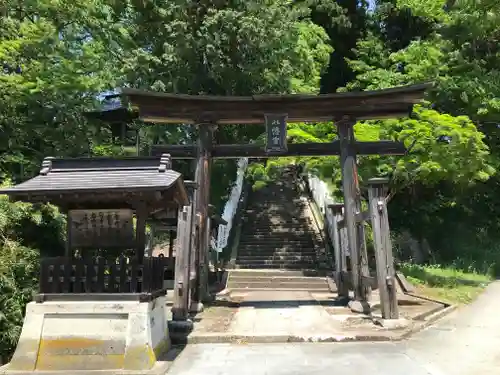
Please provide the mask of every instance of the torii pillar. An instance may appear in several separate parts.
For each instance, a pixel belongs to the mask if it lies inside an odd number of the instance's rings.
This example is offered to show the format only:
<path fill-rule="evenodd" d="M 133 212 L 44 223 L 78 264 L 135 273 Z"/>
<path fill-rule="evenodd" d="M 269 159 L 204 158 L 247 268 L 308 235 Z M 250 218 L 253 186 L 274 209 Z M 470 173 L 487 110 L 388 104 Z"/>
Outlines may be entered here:
<path fill-rule="evenodd" d="M 371 293 L 371 289 L 368 284 L 369 276 L 369 272 L 364 229 L 362 221 L 358 219 L 361 212 L 361 196 L 358 179 L 354 129 L 355 119 L 346 117 L 337 122 L 340 145 L 340 158 L 344 203 L 344 221 L 346 229 L 350 254 L 352 287 L 354 291 L 354 299 L 350 304 L 351 309 L 356 312 L 367 313 L 370 311 L 369 301 Z"/>
<path fill-rule="evenodd" d="M 195 177 L 195 181 L 198 187 L 195 194 L 194 204 L 196 211 L 196 217 L 195 221 L 197 228 L 196 232 L 198 237 L 194 244 L 192 251 L 195 256 L 196 261 L 195 265 L 197 276 L 192 296 L 191 312 L 195 313 L 203 311 L 203 302 L 211 301 L 208 286 L 209 260 L 210 238 L 210 217 L 209 213 L 210 193 L 210 184 L 211 154 L 213 142 L 213 133 L 216 129 L 216 125 L 212 123 L 199 123 L 197 126 L 199 131 L 198 138 L 198 148 Z"/>

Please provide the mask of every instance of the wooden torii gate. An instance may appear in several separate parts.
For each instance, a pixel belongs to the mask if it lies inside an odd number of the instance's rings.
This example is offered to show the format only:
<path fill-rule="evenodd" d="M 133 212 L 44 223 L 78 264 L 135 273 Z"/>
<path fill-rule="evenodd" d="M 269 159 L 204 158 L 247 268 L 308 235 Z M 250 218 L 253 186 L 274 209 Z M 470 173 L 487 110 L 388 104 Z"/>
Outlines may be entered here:
<path fill-rule="evenodd" d="M 369 274 L 363 226 L 358 225 L 361 201 L 356 162 L 357 155 L 402 155 L 407 151 L 403 143 L 390 141 L 360 142 L 355 140 L 353 126 L 359 120 L 405 117 L 411 114 L 413 105 L 421 101 L 430 84 L 419 84 L 375 91 L 353 92 L 318 95 L 292 95 L 218 96 L 170 94 L 126 88 L 118 96 L 125 100 L 135 117 L 145 122 L 165 124 L 192 124 L 198 127 L 198 143 L 188 145 L 161 145 L 153 147 L 153 154 L 170 154 L 173 158 L 196 159 L 196 188 L 193 199 L 194 210 L 190 215 L 186 209 L 180 211 L 180 216 L 186 220 L 183 240 L 184 248 L 190 259 L 195 259 L 197 279 L 191 305 L 197 310 L 202 308 L 202 302 L 208 299 L 209 206 L 210 170 L 211 160 L 215 158 L 232 158 L 251 157 L 258 158 L 282 156 L 316 156 L 339 155 L 341 160 L 344 207 L 344 218 L 351 259 L 352 279 L 355 301 L 363 304 L 367 302 L 371 289 L 365 282 Z M 323 122 L 332 121 L 338 128 L 338 140 L 330 143 L 286 144 L 286 122 Z M 266 147 L 253 144 L 215 145 L 213 135 L 217 126 L 226 124 L 266 124 L 268 142 Z M 189 286 L 187 282 L 177 280 L 186 280 L 189 270 L 185 276 L 176 275 L 174 307 L 176 311 L 174 319 L 187 320 Z M 113 120 L 117 114 L 103 112 L 99 117 L 104 120 Z M 177 260 L 186 265 L 191 262 Z M 193 224 L 186 223 L 197 223 L 195 232 Z M 118 111 L 123 116 L 123 108 Z M 177 258 L 182 258 L 182 254 L 178 254 Z"/>

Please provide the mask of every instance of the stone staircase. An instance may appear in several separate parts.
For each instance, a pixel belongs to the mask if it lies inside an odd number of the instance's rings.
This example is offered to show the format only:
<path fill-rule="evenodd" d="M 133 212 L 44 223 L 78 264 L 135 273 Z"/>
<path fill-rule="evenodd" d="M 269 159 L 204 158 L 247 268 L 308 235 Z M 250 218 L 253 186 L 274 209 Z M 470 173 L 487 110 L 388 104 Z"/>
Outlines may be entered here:
<path fill-rule="evenodd" d="M 280 179 L 257 191 L 250 193 L 248 206 L 242 217 L 242 228 L 235 267 L 230 273 L 227 287 L 232 290 L 291 290 L 328 291 L 328 284 L 325 276 L 328 267 L 323 240 L 312 216 L 308 202 L 308 198 L 300 189 L 295 168 L 291 166 L 284 170 Z"/>

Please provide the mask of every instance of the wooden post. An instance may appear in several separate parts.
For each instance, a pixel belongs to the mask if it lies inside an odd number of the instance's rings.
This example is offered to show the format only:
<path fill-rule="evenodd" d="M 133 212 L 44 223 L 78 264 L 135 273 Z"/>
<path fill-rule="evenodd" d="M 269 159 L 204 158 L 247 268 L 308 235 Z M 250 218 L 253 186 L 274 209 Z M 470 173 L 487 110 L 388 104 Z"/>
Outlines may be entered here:
<path fill-rule="evenodd" d="M 363 280 L 367 280 L 370 276 L 367 247 L 366 243 L 365 226 L 365 220 L 357 220 L 357 231 L 359 251 L 360 272 L 362 281 L 360 286 L 362 290 L 361 293 L 366 301 L 370 301 L 372 291 L 371 284 L 367 282 L 363 282 Z M 362 201 L 360 189 L 358 183 L 356 194 L 356 214 L 361 214 L 363 210 L 362 209 Z M 357 176 L 357 165 L 356 167 L 355 172 Z"/>
<path fill-rule="evenodd" d="M 344 263 L 346 274 L 345 273 L 346 280 L 346 284 L 345 288 L 348 290 L 350 289 L 351 279 L 348 278 L 350 273 L 348 268 L 350 260 L 349 244 L 348 242 L 347 229 L 344 225 L 343 227 L 339 227 L 339 237 L 341 249 L 341 254 L 343 254 L 345 258 L 345 265 Z M 343 210 L 342 208 L 342 219 L 343 217 Z"/>
<path fill-rule="evenodd" d="M 351 304 L 352 311 L 368 313 L 369 311 L 367 288 L 363 287 L 362 248 L 360 241 L 356 216 L 358 212 L 359 200 L 359 186 L 356 162 L 356 152 L 353 145 L 355 141 L 353 127 L 355 122 L 348 119 L 337 123 L 340 145 L 340 160 L 342 172 L 342 179 L 344 202 L 344 221 L 346 229 L 350 252 L 352 281 L 355 301 L 360 302 Z"/>
<path fill-rule="evenodd" d="M 169 248 L 168 255 L 169 253 L 169 258 L 173 258 L 174 242 L 174 232 L 175 231 L 171 230 L 169 232 Z"/>
<path fill-rule="evenodd" d="M 385 199 L 387 194 L 388 179 L 380 178 L 376 178 L 368 180 L 369 188 L 369 193 L 370 211 L 373 233 L 376 260 L 377 278 L 379 290 L 382 314 L 383 319 L 395 319 L 399 318 L 398 305 L 396 290 L 396 283 L 394 263 L 390 233 L 387 207 Z"/>
<path fill-rule="evenodd" d="M 177 229 L 177 250 L 175 264 L 175 270 L 174 291 L 172 311 L 172 319 L 175 321 L 184 321 L 188 319 L 189 299 L 189 288 L 190 242 L 191 233 L 190 232 L 191 212 L 192 214 L 191 206 L 182 206 L 179 210 Z"/>
<path fill-rule="evenodd" d="M 356 227 L 356 213 L 357 209 L 355 199 L 357 187 L 357 178 L 354 167 L 356 163 L 354 150 L 352 149 L 353 135 L 352 127 L 354 126 L 354 122 L 348 121 L 342 121 L 338 123 L 338 132 L 340 143 L 340 160 L 342 176 L 343 193 L 344 201 L 344 224 L 346 229 L 351 259 L 352 282 L 355 299 L 362 300 L 360 269 L 359 260 L 359 253 L 358 240 Z"/>
<path fill-rule="evenodd" d="M 67 258 L 71 256 L 72 258 L 73 254 L 71 241 L 73 222 L 72 224 L 70 212 L 68 209 L 66 212 L 67 218 L 66 237 L 67 235 L 65 246 L 65 255 Z"/>
<path fill-rule="evenodd" d="M 208 288 L 208 271 L 209 259 L 208 255 L 210 243 L 210 239 L 209 232 L 210 228 L 208 224 L 209 216 L 210 180 L 211 149 L 212 147 L 212 133 L 215 128 L 213 124 L 199 124 L 198 154 L 195 180 L 198 186 L 195 201 L 197 214 L 199 215 L 198 228 L 198 236 L 197 240 L 198 244 L 197 262 L 196 266 L 197 270 L 197 291 L 193 296 L 198 300 L 192 301 L 199 306 L 199 311 L 202 307 L 202 302 L 210 300 Z"/>
<path fill-rule="evenodd" d="M 145 207 L 140 206 L 136 210 L 136 256 L 139 264 L 142 264 L 145 253 L 146 239 L 146 223 L 147 213 Z"/>
<path fill-rule="evenodd" d="M 192 222 L 193 222 L 191 235 L 190 235 L 192 254 L 193 259 L 191 264 L 190 279 L 194 281 L 192 285 L 191 294 L 191 299 L 190 312 L 194 314 L 198 313 L 202 311 L 204 307 L 202 301 L 200 293 L 200 258 L 199 260 L 200 253 L 199 249 L 200 245 L 200 232 L 199 227 L 201 215 L 194 210 L 193 209 L 193 213 Z"/>
<path fill-rule="evenodd" d="M 340 299 L 349 299 L 349 287 L 346 279 L 347 271 L 347 247 L 345 242 L 345 238 L 341 240 L 341 232 L 346 230 L 343 228 L 339 228 L 338 222 L 343 218 L 343 204 L 336 204 L 328 205 L 334 214 L 333 229 L 333 234 L 334 238 L 332 240 L 334 243 L 335 268 L 336 276 L 337 292 Z"/>
<path fill-rule="evenodd" d="M 150 229 L 149 236 L 147 236 L 146 254 L 147 257 L 152 257 L 153 253 L 154 245 L 155 225 L 156 224 L 152 223 L 150 225 Z"/>

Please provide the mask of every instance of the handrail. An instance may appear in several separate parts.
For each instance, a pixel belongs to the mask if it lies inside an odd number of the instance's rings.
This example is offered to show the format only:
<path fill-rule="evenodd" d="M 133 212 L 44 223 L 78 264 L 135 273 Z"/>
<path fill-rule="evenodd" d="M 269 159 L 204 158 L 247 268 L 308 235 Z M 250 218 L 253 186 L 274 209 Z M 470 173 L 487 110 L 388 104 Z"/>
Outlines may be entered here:
<path fill-rule="evenodd" d="M 248 166 L 248 158 L 242 158 L 238 160 L 238 166 L 236 178 L 230 195 L 225 205 L 222 217 L 228 224 L 223 225 L 219 225 L 217 239 L 213 241 L 213 246 L 219 255 L 227 247 L 234 228 L 235 220 L 240 204 L 242 193 L 244 189 L 244 182 L 246 170 Z"/>
<path fill-rule="evenodd" d="M 242 218 L 247 206 L 250 196 L 253 192 L 252 185 L 249 181 L 245 181 L 243 188 L 241 197 L 238 206 L 236 214 L 234 217 L 234 224 L 233 229 L 230 234 L 226 251 L 230 251 L 230 253 L 224 255 L 230 255 L 227 263 L 227 268 L 234 268 L 236 260 L 237 254 L 243 222 Z"/>
<path fill-rule="evenodd" d="M 334 223 L 335 218 L 332 211 L 328 209 L 328 206 L 335 202 L 329 191 L 328 186 L 326 183 L 316 176 L 309 173 L 305 178 L 313 201 L 320 212 L 324 227 L 324 238 L 327 242 L 331 251 L 334 247 L 333 241 L 335 228 Z"/>

